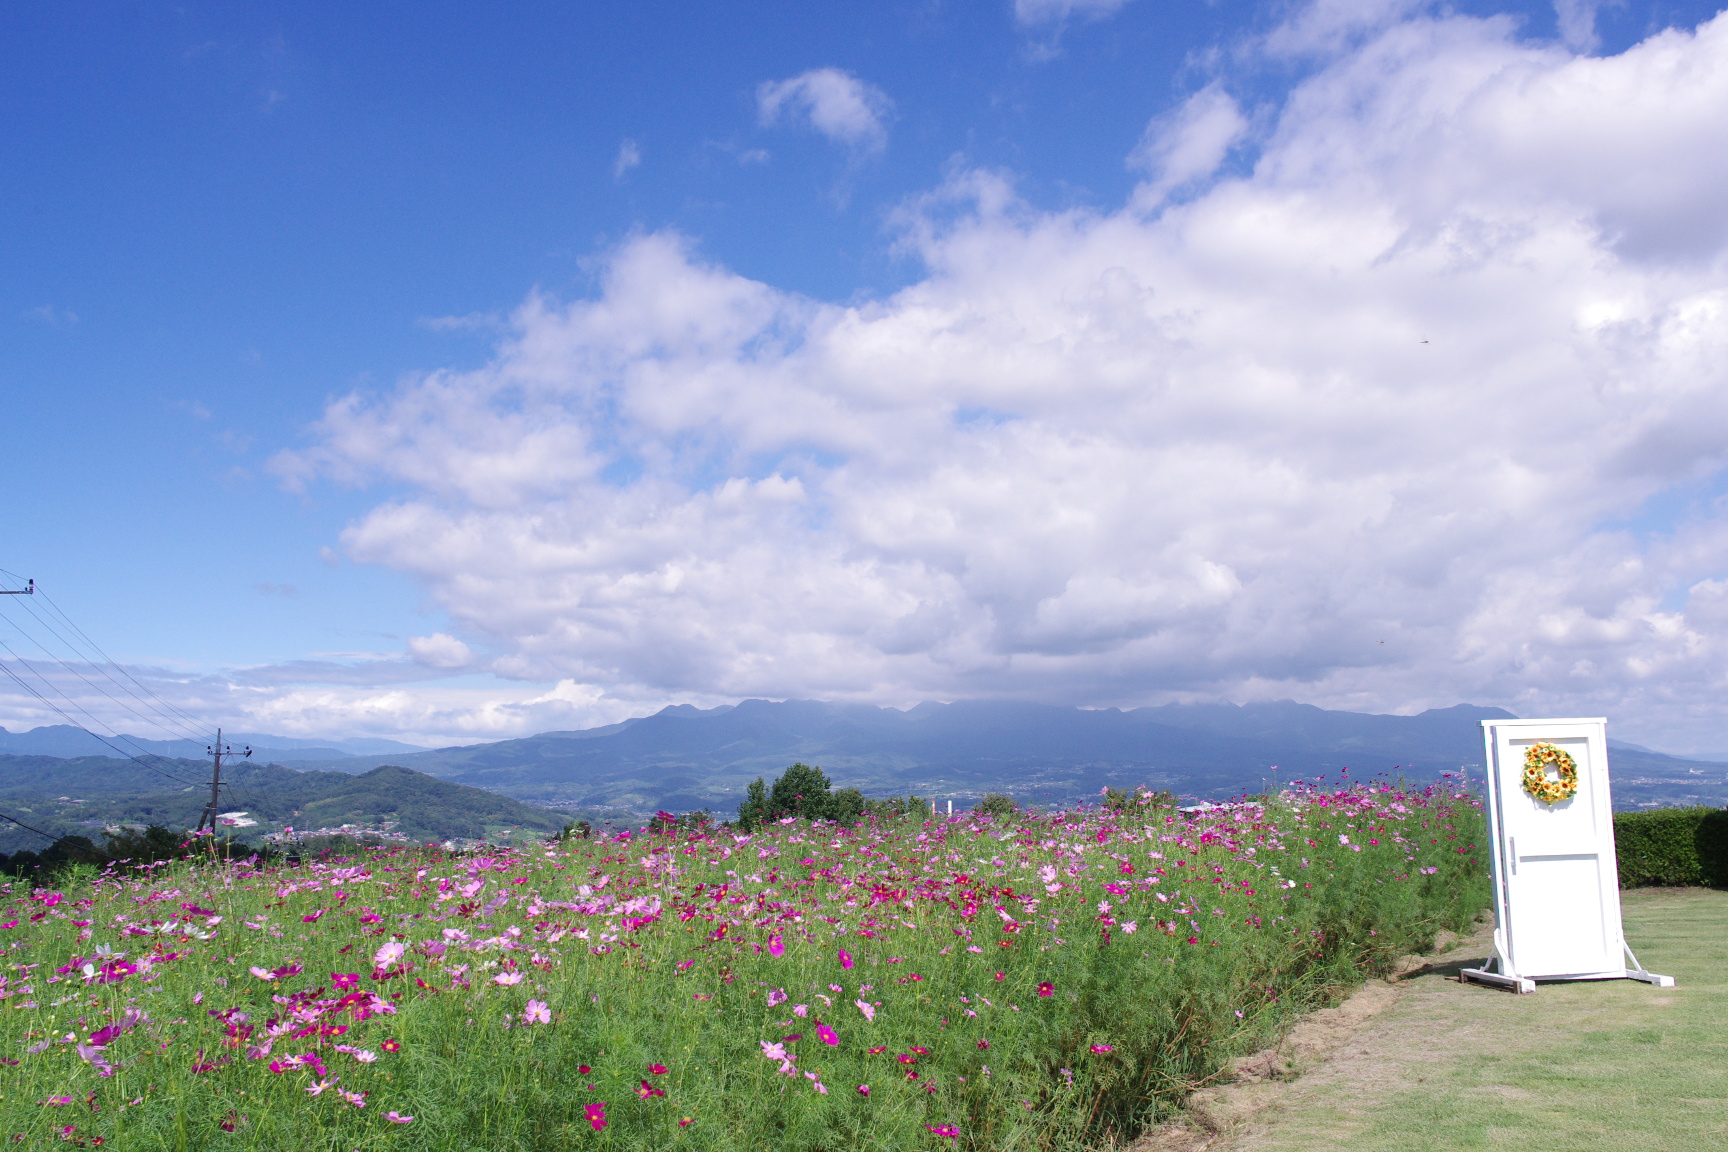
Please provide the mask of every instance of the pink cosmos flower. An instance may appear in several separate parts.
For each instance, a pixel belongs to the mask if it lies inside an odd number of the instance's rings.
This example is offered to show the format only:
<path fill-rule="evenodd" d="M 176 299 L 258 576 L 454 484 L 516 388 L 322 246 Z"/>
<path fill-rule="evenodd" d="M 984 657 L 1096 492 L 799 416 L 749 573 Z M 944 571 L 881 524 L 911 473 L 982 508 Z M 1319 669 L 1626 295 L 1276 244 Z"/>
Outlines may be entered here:
<path fill-rule="evenodd" d="M 816 1025 L 816 1031 L 820 1039 L 827 1045 L 834 1046 L 839 1045 L 839 1037 L 831 1027 L 819 1021 Z"/>
<path fill-rule="evenodd" d="M 957 1139 L 960 1134 L 956 1126 L 949 1124 L 940 1125 L 926 1125 L 927 1130 L 940 1137 L 958 1140 Z"/>
<path fill-rule="evenodd" d="M 341 991 L 350 990 L 357 986 L 361 978 L 359 973 L 342 974 L 331 972 L 331 979 L 334 989 Z"/>
<path fill-rule="evenodd" d="M 860 1084 L 857 1088 L 858 1093 L 862 1096 L 869 1097 L 871 1091 L 868 1084 Z"/>
<path fill-rule="evenodd" d="M 652 1075 L 666 1075 L 668 1070 L 664 1065 L 656 1063 L 650 1065 L 649 1070 Z"/>
<path fill-rule="evenodd" d="M 522 1019 L 525 1024 L 544 1023 L 550 1024 L 551 1020 L 551 1014 L 547 1003 L 531 998 L 527 1003 Z"/>
<path fill-rule="evenodd" d="M 364 1108 L 366 1104 L 365 1099 L 367 1092 L 354 1092 L 338 1089 L 336 1094 L 346 1102 L 356 1108 Z"/>
<path fill-rule="evenodd" d="M 313 923 L 320 919 L 324 914 L 324 910 L 320 909 L 301 917 L 304 923 Z"/>
<path fill-rule="evenodd" d="M 375 966 L 385 967 L 400 961 L 406 953 L 408 947 L 400 942 L 390 942 L 379 948 L 375 954 L 374 959 Z"/>
<path fill-rule="evenodd" d="M 677 963 L 676 967 L 678 971 L 684 971 L 690 968 L 694 964 L 694 960 L 685 960 Z"/>
<path fill-rule="evenodd" d="M 842 968 L 848 970 L 852 968 L 854 964 L 853 958 L 844 948 L 840 948 L 838 952 L 838 958 Z"/>
<path fill-rule="evenodd" d="M 586 1116 L 593 1130 L 599 1131 L 607 1127 L 608 1122 L 605 1116 L 605 1102 L 598 1102 L 585 1105 Z"/>
<path fill-rule="evenodd" d="M 1097 1054 L 1101 1054 L 1113 1051 L 1113 1046 L 1095 1043 L 1090 1045 L 1090 1052 Z"/>
<path fill-rule="evenodd" d="M 393 1123 L 400 1124 L 408 1124 L 413 1122 L 415 1117 L 411 1115 L 403 1115 L 393 1110 L 385 1113 L 384 1115 L 387 1120 Z"/>
<path fill-rule="evenodd" d="M 768 946 L 769 953 L 776 958 L 782 957 L 784 953 L 784 946 L 782 938 L 778 933 L 770 939 Z"/>
<path fill-rule="evenodd" d="M 502 986 L 512 986 L 521 982 L 523 978 L 522 974 L 517 972 L 504 972 L 493 978 L 493 982 Z"/>
<path fill-rule="evenodd" d="M 870 1004 L 861 999 L 857 999 L 854 1004 L 864 1016 L 868 1022 L 873 1023 L 875 1012 L 875 1008 Z"/>
<path fill-rule="evenodd" d="M 1041 997 L 1048 997 L 1053 995 L 1053 984 L 1048 981 L 1040 982 L 1037 988 L 1037 994 Z"/>
<path fill-rule="evenodd" d="M 767 995 L 767 1003 L 769 1007 L 775 1007 L 789 999 L 788 993 L 781 989 L 773 989 Z"/>

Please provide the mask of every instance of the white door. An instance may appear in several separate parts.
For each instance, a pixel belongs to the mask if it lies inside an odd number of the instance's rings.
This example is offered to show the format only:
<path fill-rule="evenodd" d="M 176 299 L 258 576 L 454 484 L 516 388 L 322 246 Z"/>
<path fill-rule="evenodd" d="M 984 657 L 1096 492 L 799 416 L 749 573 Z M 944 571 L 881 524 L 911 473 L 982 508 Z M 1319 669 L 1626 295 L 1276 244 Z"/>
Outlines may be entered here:
<path fill-rule="evenodd" d="M 1623 972 L 1621 931 L 1603 724 L 1525 726 L 1501 723 L 1495 725 L 1503 860 L 1506 864 L 1507 906 L 1506 938 L 1512 969 L 1525 978 Z M 1550 805 L 1530 796 L 1521 785 L 1526 751 L 1538 741 L 1550 743 L 1569 753 L 1578 767 L 1578 792 L 1573 798 Z"/>

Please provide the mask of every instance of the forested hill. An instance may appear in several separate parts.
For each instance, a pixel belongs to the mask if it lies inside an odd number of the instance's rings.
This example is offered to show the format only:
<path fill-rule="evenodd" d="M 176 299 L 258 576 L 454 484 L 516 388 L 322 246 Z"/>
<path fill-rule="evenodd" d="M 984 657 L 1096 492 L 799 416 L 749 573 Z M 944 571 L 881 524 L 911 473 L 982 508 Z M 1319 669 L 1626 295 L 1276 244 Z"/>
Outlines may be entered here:
<path fill-rule="evenodd" d="M 417 841 L 494 836 L 512 829 L 550 832 L 562 827 L 566 817 L 488 791 L 397 766 L 380 766 L 360 774 L 295 770 L 276 765 L 240 761 L 224 767 L 223 811 L 243 810 L 261 823 L 240 833 L 244 839 L 291 824 L 300 829 L 396 821 L 395 831 Z M 160 824 L 177 829 L 195 826 L 208 796 L 209 762 L 161 758 L 148 763 L 103 757 L 0 756 L 0 800 L 16 818 L 57 835 L 84 834 L 100 842 L 102 825 L 123 823 Z M 0 852 L 42 848 L 42 838 L 9 824 L 0 830 Z"/>

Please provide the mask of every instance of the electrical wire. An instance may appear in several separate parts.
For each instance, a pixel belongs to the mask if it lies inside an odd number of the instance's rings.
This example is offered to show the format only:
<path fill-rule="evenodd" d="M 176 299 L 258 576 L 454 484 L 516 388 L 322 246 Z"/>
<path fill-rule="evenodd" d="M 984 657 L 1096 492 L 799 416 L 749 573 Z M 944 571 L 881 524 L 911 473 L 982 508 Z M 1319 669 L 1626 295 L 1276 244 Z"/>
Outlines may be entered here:
<path fill-rule="evenodd" d="M 52 610 L 67 627 L 74 632 L 111 667 L 123 676 L 170 715 L 176 716 L 191 726 L 189 730 L 197 733 L 196 740 L 203 741 L 203 721 L 163 699 L 107 654 L 43 589 L 38 588 L 35 594 L 48 604 Z"/>
<path fill-rule="evenodd" d="M 67 721 L 70 725 L 84 731 L 124 758 L 132 760 L 149 769 L 189 787 L 197 786 L 120 748 L 104 737 L 81 724 L 56 704 L 45 696 L 4 663 L 0 661 L 0 669 L 21 687 Z M 14 660 L 28 668 L 28 663 L 20 659 L 13 653 Z M 1 640 L 0 647 L 11 653 L 11 649 Z"/>
<path fill-rule="evenodd" d="M 106 653 L 43 589 L 36 585 L 34 595 L 42 598 L 68 630 L 75 633 L 110 666 L 156 703 L 156 717 L 146 716 L 91 681 L 1 611 L 0 616 L 59 666 L 132 715 L 194 743 L 207 743 L 207 739 L 197 727 L 202 722 L 161 698 Z M 80 724 L 10 669 L 0 665 L 14 681 L 64 719 L 120 755 L 188 787 L 200 787 L 122 749 L 84 724 Z M 101 672 L 106 679 L 147 709 L 152 705 L 114 679 L 104 666 L 91 658 L 27 603 L 24 609 L 53 636 L 85 663 Z M 94 715 L 80 706 L 2 641 L 0 645 L 21 665 L 70 706 L 94 722 Z M 144 748 L 132 737 L 116 732 L 113 738 L 130 742 L 146 755 L 165 758 Z M 245 793 L 235 794 L 227 781 L 220 781 L 219 788 L 227 792 L 232 802 L 245 802 Z M 22 581 L 19 575 L 0 568 L 0 574 Z"/>
<path fill-rule="evenodd" d="M 56 844 L 68 837 L 56 836 L 27 824 L 5 813 L 0 812 L 0 818 L 8 821 L 46 838 Z M 89 851 L 101 856 L 108 861 L 118 863 L 118 860 L 92 844 L 90 847 L 78 846 L 78 851 Z"/>
<path fill-rule="evenodd" d="M 66 672 L 80 680 L 88 687 L 145 723 L 161 727 L 173 734 L 174 729 L 165 724 L 160 716 L 148 716 L 94 682 L 75 667 L 49 649 L 45 644 L 23 628 L 0 608 L 0 619 L 5 619 L 19 634 L 27 639 Z M 130 741 L 140 752 L 148 752 L 135 738 L 116 733 L 116 738 Z M 50 634 L 65 642 L 50 626 Z M 181 738 L 187 738 L 181 732 Z"/>

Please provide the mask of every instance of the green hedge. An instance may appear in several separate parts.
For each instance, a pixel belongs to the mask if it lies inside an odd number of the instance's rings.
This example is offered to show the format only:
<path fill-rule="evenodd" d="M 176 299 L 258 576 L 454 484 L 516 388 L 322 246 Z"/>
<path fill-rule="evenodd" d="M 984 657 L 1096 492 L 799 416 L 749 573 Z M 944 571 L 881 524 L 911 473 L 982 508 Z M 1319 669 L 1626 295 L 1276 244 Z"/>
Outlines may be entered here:
<path fill-rule="evenodd" d="M 1706 885 L 1728 887 L 1728 810 L 1700 806 L 1615 813 L 1614 823 L 1620 887 Z"/>

